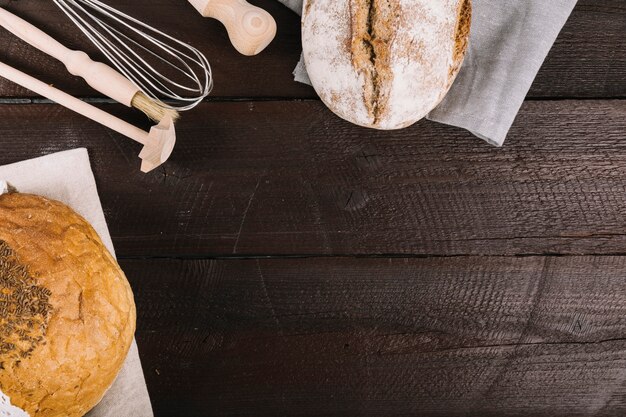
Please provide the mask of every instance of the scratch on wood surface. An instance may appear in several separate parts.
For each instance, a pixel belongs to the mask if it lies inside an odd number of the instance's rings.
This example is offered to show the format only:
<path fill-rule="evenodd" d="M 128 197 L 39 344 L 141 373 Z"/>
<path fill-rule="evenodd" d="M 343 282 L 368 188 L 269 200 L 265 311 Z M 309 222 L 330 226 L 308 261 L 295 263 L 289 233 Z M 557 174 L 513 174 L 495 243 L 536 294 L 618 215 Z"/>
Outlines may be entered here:
<path fill-rule="evenodd" d="M 523 343 L 533 325 L 536 320 L 538 313 L 538 308 L 541 302 L 546 287 L 547 281 L 547 277 L 549 270 L 550 258 L 546 257 L 543 261 L 543 265 L 533 300 L 532 308 L 525 326 L 522 331 L 518 340 L 518 344 Z"/>
<path fill-rule="evenodd" d="M 505 350 L 511 349 L 513 355 L 518 348 L 537 347 L 560 346 L 587 346 L 626 342 L 626 338 L 612 338 L 608 339 L 591 341 L 569 341 L 547 342 L 506 343 L 459 346 L 443 348 L 439 349 L 425 350 L 417 352 L 403 351 L 381 350 L 379 355 L 383 356 L 404 355 L 410 354 L 429 355 L 443 353 L 452 353 L 461 351 L 472 350 L 498 349 Z M 580 360 L 566 361 L 559 362 L 553 361 L 548 363 L 582 363 L 595 362 L 585 358 Z M 508 362 L 501 367 L 505 372 L 508 368 Z M 622 358 L 618 358 L 614 361 L 626 360 Z M 597 362 L 605 362 L 609 360 L 604 359 Z"/>
<path fill-rule="evenodd" d="M 199 188 L 197 192 L 195 192 L 189 211 L 191 213 L 197 212 L 196 208 L 200 201 L 204 201 L 204 196 L 209 196 L 214 184 L 214 181 L 211 181 L 208 186 L 206 192 L 203 192 L 205 185 L 204 183 L 201 183 Z M 192 223 L 191 221 L 186 221 L 184 227 L 184 229 L 180 232 L 176 233 L 174 239 L 174 243 L 177 244 L 180 238 L 189 235 L 189 229 Z M 207 217 L 210 215 L 210 210 L 204 210 L 204 220 L 202 221 L 207 221 Z"/>
<path fill-rule="evenodd" d="M 354 193 L 354 191 L 351 191 L 347 200 L 345 204 L 344 205 L 344 209 L 347 209 L 349 205 L 352 200 Z"/>
<path fill-rule="evenodd" d="M 326 229 L 325 222 L 322 221 L 322 214 L 320 208 L 319 194 L 315 190 L 310 181 L 302 181 L 306 188 L 310 196 L 311 207 L 316 223 L 319 228 L 319 232 L 322 236 L 323 240 L 323 247 L 325 251 L 332 252 L 328 232 Z M 300 232 L 277 232 L 280 233 L 302 233 Z"/>
<path fill-rule="evenodd" d="M 262 175 L 258 180 L 256 185 L 250 197 L 246 208 L 243 214 L 242 219 L 240 223 L 239 229 L 237 233 L 235 242 L 232 253 L 236 255 L 238 246 L 242 232 L 248 213 L 253 201 L 257 191 L 258 191 L 262 179 Z"/>
<path fill-rule="evenodd" d="M 277 327 L 278 331 L 281 336 L 284 336 L 283 330 L 275 310 L 267 288 L 265 277 L 262 271 L 260 263 L 257 258 L 256 263 L 257 269 L 260 277 L 263 290 L 266 297 L 267 298 L 271 313 L 272 313 L 272 317 Z"/>
<path fill-rule="evenodd" d="M 116 138 L 109 129 L 104 129 L 104 132 L 106 132 L 106 134 L 111 140 L 115 146 L 120 152 L 120 153 L 123 157 L 127 163 L 131 164 L 131 161 L 124 150 L 119 143 Z"/>
<path fill-rule="evenodd" d="M 511 364 L 518 358 L 519 351 L 519 347 L 528 344 L 524 342 L 529 332 L 532 327 L 537 315 L 538 307 L 541 301 L 546 285 L 546 283 L 550 258 L 547 257 L 543 259 L 543 265 L 537 281 L 536 288 L 532 302 L 532 306 L 525 325 L 521 331 L 518 340 L 514 345 L 512 351 L 505 360 L 504 364 L 497 373 L 493 379 L 492 383 L 488 385 L 483 394 L 483 398 L 488 397 L 492 390 L 500 384 L 511 368 Z"/>

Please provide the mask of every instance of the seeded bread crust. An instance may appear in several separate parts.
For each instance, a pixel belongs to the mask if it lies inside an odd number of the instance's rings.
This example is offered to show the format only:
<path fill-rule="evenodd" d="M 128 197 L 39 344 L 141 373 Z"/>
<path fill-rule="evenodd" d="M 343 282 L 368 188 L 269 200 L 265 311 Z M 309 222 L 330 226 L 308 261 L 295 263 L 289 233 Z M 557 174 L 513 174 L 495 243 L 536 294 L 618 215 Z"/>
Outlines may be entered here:
<path fill-rule="evenodd" d="M 63 204 L 37 196 L 15 193 L 0 195 L 0 286 L 0 307 L 5 309 L 0 325 L 5 331 L 0 337 L 0 390 L 10 397 L 13 404 L 27 411 L 31 417 L 82 417 L 99 402 L 118 374 L 129 350 L 135 329 L 136 315 L 132 292 L 125 276 L 94 230 L 85 220 Z"/>
<path fill-rule="evenodd" d="M 322 101 L 339 116 L 358 125 L 380 129 L 396 129 L 409 126 L 424 117 L 441 102 L 451 86 L 461 66 L 467 49 L 471 20 L 471 0 L 304 0 L 302 31 L 304 58 L 309 76 Z"/>

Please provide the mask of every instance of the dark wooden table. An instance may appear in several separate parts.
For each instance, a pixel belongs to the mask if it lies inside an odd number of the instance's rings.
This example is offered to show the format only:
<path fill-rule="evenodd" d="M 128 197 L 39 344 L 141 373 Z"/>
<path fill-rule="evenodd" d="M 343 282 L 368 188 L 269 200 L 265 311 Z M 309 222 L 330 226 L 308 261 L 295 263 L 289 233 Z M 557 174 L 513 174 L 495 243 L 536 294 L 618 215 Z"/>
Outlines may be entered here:
<path fill-rule="evenodd" d="M 146 176 L 137 170 L 137 145 L 5 81 L 0 81 L 0 165 L 80 146 L 88 147 L 116 250 L 135 291 L 139 317 L 137 336 L 156 416 L 625 416 L 626 412 L 626 4 L 625 0 L 581 0 L 538 76 L 503 149 L 495 149 L 459 129 L 424 121 L 406 130 L 384 133 L 357 128 L 333 116 L 317 99 L 312 89 L 292 82 L 291 72 L 299 56 L 299 19 L 275 0 L 257 0 L 279 21 L 279 36 L 267 51 L 255 58 L 240 57 L 229 45 L 224 29 L 216 22 L 201 18 L 184 0 L 109 1 L 202 49 L 213 63 L 216 85 L 213 96 L 179 123 L 179 143 L 170 163 Z M 61 66 L 1 31 L 1 59 L 83 98 L 94 94 L 79 80 L 67 78 Z M 0 0 L 0 4 L 51 32 L 71 46 L 94 52 L 49 0 Z M 137 112 L 106 103 L 102 107 L 146 128 L 150 125 Z"/>

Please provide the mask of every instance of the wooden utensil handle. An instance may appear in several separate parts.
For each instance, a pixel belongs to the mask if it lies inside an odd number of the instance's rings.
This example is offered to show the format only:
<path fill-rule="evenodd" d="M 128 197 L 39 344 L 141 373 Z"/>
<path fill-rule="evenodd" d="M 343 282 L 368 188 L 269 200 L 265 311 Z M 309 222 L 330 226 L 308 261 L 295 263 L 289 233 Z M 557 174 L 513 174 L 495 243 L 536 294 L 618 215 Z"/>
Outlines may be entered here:
<path fill-rule="evenodd" d="M 0 62 L 0 77 L 4 78 L 32 91 L 84 116 L 144 145 L 148 143 L 148 133 L 94 106 L 78 99 L 29 75 L 10 66 Z"/>
<path fill-rule="evenodd" d="M 71 74 L 81 77 L 93 88 L 103 94 L 125 105 L 130 107 L 134 96 L 139 90 L 132 82 L 108 65 L 91 60 L 86 53 L 69 49 L 44 32 L 28 22 L 0 7 L 0 25 L 32 46 L 62 62 Z"/>
<path fill-rule="evenodd" d="M 223 23 L 227 30 L 231 41 L 233 45 L 241 54 L 249 56 L 257 54 L 267 47 L 275 37 L 277 28 L 276 23 L 272 16 L 264 10 L 250 4 L 244 0 L 189 0 L 192 5 L 204 16 L 214 18 Z"/>

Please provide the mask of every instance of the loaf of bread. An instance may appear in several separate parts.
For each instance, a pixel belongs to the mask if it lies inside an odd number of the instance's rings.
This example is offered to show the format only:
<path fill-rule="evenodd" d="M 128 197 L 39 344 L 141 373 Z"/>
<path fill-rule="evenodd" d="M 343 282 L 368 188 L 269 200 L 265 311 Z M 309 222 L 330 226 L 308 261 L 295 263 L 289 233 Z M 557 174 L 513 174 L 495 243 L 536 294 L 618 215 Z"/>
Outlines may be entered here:
<path fill-rule="evenodd" d="M 325 104 L 340 117 L 358 125 L 380 129 L 396 129 L 406 127 L 423 118 L 441 102 L 451 86 L 462 64 L 468 42 L 471 18 L 471 0 L 304 0 L 302 38 L 305 64 L 313 86 Z"/>
<path fill-rule="evenodd" d="M 12 405 L 23 409 L 33 417 L 81 417 L 99 402 L 116 377 L 121 368 L 131 344 L 135 328 L 135 307 L 131 290 L 125 276 L 94 230 L 83 218 L 61 203 L 32 195 L 11 193 L 0 195 L 0 343 L 0 391 L 10 398 Z"/>

